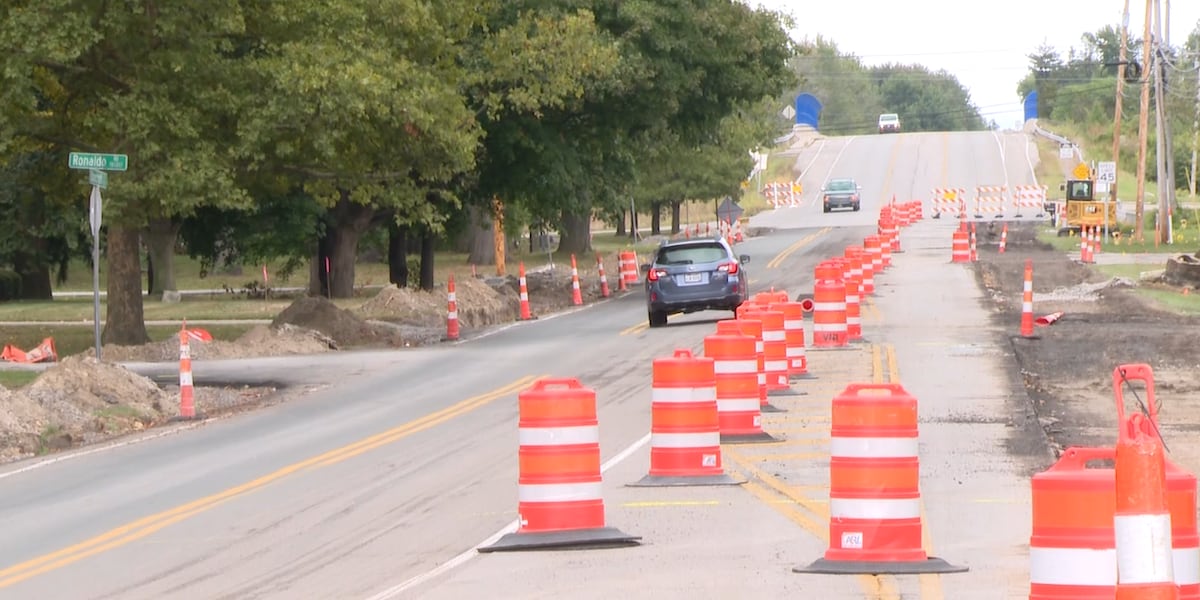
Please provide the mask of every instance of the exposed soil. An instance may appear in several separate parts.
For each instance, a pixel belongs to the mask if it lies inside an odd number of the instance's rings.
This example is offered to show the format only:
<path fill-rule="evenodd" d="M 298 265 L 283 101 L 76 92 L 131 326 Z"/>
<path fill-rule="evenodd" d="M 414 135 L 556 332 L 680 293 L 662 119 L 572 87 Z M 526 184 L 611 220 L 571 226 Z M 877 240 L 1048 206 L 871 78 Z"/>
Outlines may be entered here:
<path fill-rule="evenodd" d="M 97 362 L 92 351 L 62 358 L 21 390 L 0 389 L 0 463 L 106 440 L 168 423 L 178 417 L 178 386 L 160 386 L 118 364 L 124 362 L 171 362 L 179 360 L 179 341 L 174 339 L 138 346 L 103 346 L 104 363 Z M 254 327 L 236 340 L 189 341 L 189 353 L 194 361 L 319 353 L 362 348 L 411 348 L 441 342 L 447 334 L 448 298 L 444 288 L 431 292 L 387 286 L 354 309 L 344 309 L 321 297 L 298 298 L 268 325 Z M 454 282 L 461 340 L 492 326 L 516 320 L 520 313 L 518 278 L 465 277 Z M 218 417 L 286 400 L 285 391 L 269 387 L 226 388 L 205 386 L 199 380 L 194 390 L 196 412 L 205 417 Z M 574 307 L 570 264 L 526 274 L 530 306 L 533 315 L 545 315 Z M 603 297 L 595 264 L 578 269 L 582 302 L 589 303 Z M 606 272 L 616 273 L 615 259 L 606 268 Z M 610 278 L 610 290 L 616 292 L 615 278 Z"/>
<path fill-rule="evenodd" d="M 1179 293 L 1191 293 L 1189 288 L 1173 287 L 1156 280 L 1136 281 L 1105 277 L 1068 254 L 1035 240 L 1036 231 L 1045 224 L 1010 224 L 1006 253 L 997 253 L 1000 226 L 979 227 L 979 262 L 975 264 L 979 284 L 990 293 L 995 322 L 1004 326 L 1036 415 L 1056 455 L 1069 446 L 1113 447 L 1117 436 L 1117 404 L 1113 380 L 1114 370 L 1120 365 L 1147 364 L 1152 368 L 1162 433 L 1173 460 L 1194 472 L 1200 467 L 1200 444 L 1192 440 L 1200 426 L 1200 352 L 1197 347 L 1200 319 L 1163 311 L 1135 293 L 1133 286 L 1146 285 Z M 1025 260 L 1032 260 L 1035 317 L 1062 311 L 1064 315 L 1051 325 L 1035 327 L 1034 337 L 1020 335 Z M 1126 415 L 1139 410 L 1139 402 L 1148 403 L 1147 392 L 1139 381 L 1120 383 Z"/>

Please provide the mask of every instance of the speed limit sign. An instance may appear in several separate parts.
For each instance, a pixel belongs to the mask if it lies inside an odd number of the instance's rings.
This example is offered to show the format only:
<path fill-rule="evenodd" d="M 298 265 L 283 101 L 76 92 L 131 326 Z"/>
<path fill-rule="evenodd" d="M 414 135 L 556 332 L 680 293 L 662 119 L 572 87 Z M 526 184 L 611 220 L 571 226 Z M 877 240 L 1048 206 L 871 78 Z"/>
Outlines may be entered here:
<path fill-rule="evenodd" d="M 1101 162 L 1097 163 L 1097 181 L 1109 183 L 1115 183 L 1116 179 L 1116 163 L 1111 161 L 1106 162 Z"/>

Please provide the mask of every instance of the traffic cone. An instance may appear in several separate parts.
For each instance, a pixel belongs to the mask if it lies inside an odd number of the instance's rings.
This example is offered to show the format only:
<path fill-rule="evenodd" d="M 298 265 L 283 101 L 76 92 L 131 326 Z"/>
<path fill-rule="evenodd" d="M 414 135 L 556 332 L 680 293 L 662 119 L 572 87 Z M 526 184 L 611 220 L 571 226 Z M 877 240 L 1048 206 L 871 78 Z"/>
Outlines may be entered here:
<path fill-rule="evenodd" d="M 852 383 L 832 401 L 830 455 L 829 547 L 824 556 L 807 566 L 793 568 L 794 572 L 842 574 L 905 574 L 965 572 L 967 568 L 949 564 L 945 560 L 927 555 L 922 544 L 922 518 L 920 510 L 917 401 L 897 383 Z"/>
<path fill-rule="evenodd" d="M 1116 494 L 1114 525 L 1117 571 L 1116 600 L 1177 600 L 1180 596 L 1174 577 L 1171 517 L 1167 502 L 1164 450 L 1155 425 L 1142 414 L 1134 413 L 1122 425 L 1116 448 L 1115 472 Z"/>
<path fill-rule="evenodd" d="M 1024 272 L 1022 311 L 1020 330 L 1022 337 L 1029 338 L 1034 337 L 1033 293 L 1033 267 L 1031 259 L 1027 259 Z"/>
<path fill-rule="evenodd" d="M 575 379 L 544 379 L 536 381 L 531 388 L 518 395 L 519 428 L 518 530 L 503 536 L 492 545 L 479 548 L 479 552 L 486 552 L 554 548 L 592 548 L 636 545 L 640 539 L 605 525 L 598 426 L 595 392 Z"/>
<path fill-rule="evenodd" d="M 971 224 L 970 237 L 970 262 L 975 262 L 978 260 L 977 249 L 977 238 L 976 225 L 973 221 Z"/>
<path fill-rule="evenodd" d="M 611 294 L 608 282 L 606 278 L 602 256 L 597 252 L 597 262 L 600 285 L 601 295 L 604 298 L 608 298 Z"/>
<path fill-rule="evenodd" d="M 1002 230 L 1001 237 L 999 245 L 999 253 L 1005 253 L 1008 234 L 1008 227 L 1007 223 L 1005 223 Z"/>
<path fill-rule="evenodd" d="M 694 357 L 690 350 L 678 349 L 671 358 L 654 359 L 652 367 L 652 416 L 650 465 L 649 474 L 630 486 L 736 485 L 743 483 L 724 473 L 721 457 L 721 439 L 716 386 L 715 361 L 710 357 Z"/>
<path fill-rule="evenodd" d="M 583 304 L 576 262 L 576 257 L 572 253 L 571 258 L 572 288 L 572 303 L 577 306 Z"/>
<path fill-rule="evenodd" d="M 519 289 L 520 311 L 520 320 L 530 320 L 534 318 L 531 313 L 527 285 L 527 281 L 523 261 L 519 265 Z"/>
<path fill-rule="evenodd" d="M 35 348 L 26 353 L 23 362 L 33 363 L 44 362 L 56 362 L 58 358 L 52 337 L 47 337 Z"/>
<path fill-rule="evenodd" d="M 452 341 L 457 340 L 460 334 L 458 316 L 455 286 L 454 276 L 451 274 L 448 279 L 447 287 L 448 305 L 446 341 Z"/>

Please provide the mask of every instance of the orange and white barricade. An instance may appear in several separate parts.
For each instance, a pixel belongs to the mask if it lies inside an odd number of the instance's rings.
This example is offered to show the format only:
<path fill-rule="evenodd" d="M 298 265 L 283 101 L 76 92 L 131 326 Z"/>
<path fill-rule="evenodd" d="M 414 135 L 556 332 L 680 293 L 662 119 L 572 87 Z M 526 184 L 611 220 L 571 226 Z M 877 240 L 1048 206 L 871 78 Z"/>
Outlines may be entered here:
<path fill-rule="evenodd" d="M 640 539 L 605 525 L 598 426 L 595 392 L 574 378 L 548 379 L 538 381 L 518 396 L 519 424 L 518 528 L 489 546 L 479 548 L 480 552 L 534 549 L 633 545 Z"/>
<path fill-rule="evenodd" d="M 852 383 L 832 401 L 830 457 L 829 547 L 824 556 L 806 567 L 796 567 L 795 572 L 852 574 L 952 573 L 968 570 L 926 554 L 922 541 L 922 524 L 919 477 L 917 401 L 897 383 Z"/>
<path fill-rule="evenodd" d="M 846 288 L 840 267 L 826 260 L 816 266 L 815 273 L 813 304 L 813 348 L 834 348 L 848 346 L 848 328 L 846 318 Z"/>
<path fill-rule="evenodd" d="M 654 359 L 652 369 L 652 415 L 649 474 L 631 486 L 730 485 L 743 483 L 724 473 L 720 448 L 721 440 L 716 383 L 715 360 L 710 357 L 694 357 L 689 349 L 675 350 L 673 357 Z"/>
<path fill-rule="evenodd" d="M 775 441 L 774 437 L 764 432 L 761 426 L 761 402 L 759 380 L 759 356 L 756 350 L 757 341 L 753 336 L 744 334 L 735 319 L 718 322 L 717 333 L 704 337 L 704 355 L 713 359 L 721 443 L 734 443 Z M 729 323 L 724 328 L 721 323 Z"/>

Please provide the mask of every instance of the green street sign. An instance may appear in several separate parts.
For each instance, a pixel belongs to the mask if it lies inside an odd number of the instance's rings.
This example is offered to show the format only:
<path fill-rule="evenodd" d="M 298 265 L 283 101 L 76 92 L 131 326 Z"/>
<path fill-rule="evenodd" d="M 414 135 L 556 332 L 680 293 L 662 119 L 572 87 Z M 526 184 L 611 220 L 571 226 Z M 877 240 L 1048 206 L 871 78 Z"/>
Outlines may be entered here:
<path fill-rule="evenodd" d="M 128 159 L 127 155 L 121 154 L 108 154 L 71 152 L 69 155 L 69 167 L 73 169 L 79 169 L 113 171 L 127 171 Z"/>
<path fill-rule="evenodd" d="M 108 176 L 105 171 L 95 170 L 89 170 L 88 184 L 102 188 L 107 188 Z"/>

